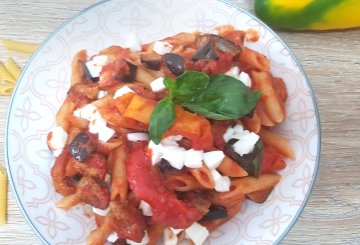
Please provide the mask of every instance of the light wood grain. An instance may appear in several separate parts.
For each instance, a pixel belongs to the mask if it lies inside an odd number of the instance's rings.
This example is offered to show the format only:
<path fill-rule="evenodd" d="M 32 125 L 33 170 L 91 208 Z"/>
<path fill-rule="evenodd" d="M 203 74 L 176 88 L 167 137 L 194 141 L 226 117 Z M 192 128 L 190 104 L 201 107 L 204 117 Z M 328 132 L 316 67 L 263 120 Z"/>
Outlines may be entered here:
<path fill-rule="evenodd" d="M 360 29 L 340 32 L 289 32 L 279 31 L 278 33 L 293 51 L 302 64 L 311 81 L 317 100 L 320 112 L 322 131 L 322 149 L 320 169 L 312 195 L 300 218 L 282 242 L 282 244 L 360 244 L 360 96 Z M 44 0 L 26 1 L 14 0 L 16 1 L 0 1 L 0 37 L 23 40 L 39 43 L 64 21 L 79 11 L 96 2 L 92 0 L 74 1 L 76 0 L 48 1 Z M 23 217 L 9 190 L 8 217 L 8 224 L 0 228 L 0 245 L 11 244 L 42 244 Z M 28 60 L 28 56 L 9 52 L 0 47 L 0 60 L 4 61 L 8 56 L 12 56 L 23 68 Z M 0 131 L 4 131 L 7 106 L 10 98 L 0 96 Z M 0 160 L 2 166 L 4 161 L 3 134 L 0 134 Z M 248 6 L 252 8 L 252 1 L 248 1 Z"/>

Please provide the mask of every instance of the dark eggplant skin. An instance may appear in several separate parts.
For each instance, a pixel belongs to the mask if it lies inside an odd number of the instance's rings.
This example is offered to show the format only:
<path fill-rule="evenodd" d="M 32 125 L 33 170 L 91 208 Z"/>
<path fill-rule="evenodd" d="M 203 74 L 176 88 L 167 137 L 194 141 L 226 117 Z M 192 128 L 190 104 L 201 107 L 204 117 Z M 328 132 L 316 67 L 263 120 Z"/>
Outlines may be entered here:
<path fill-rule="evenodd" d="M 231 41 L 221 36 L 215 35 L 216 34 L 212 34 L 208 35 L 204 35 L 199 38 L 200 47 L 199 47 L 197 52 L 192 56 L 192 61 L 195 62 L 199 60 L 209 59 L 212 60 L 218 60 L 219 58 L 217 54 L 216 55 L 216 51 L 220 51 L 224 53 L 229 53 L 234 55 L 234 56 L 239 54 L 242 50 L 242 48 L 236 45 Z"/>
<path fill-rule="evenodd" d="M 202 221 L 210 220 L 221 219 L 228 218 L 228 213 L 226 208 L 222 206 L 216 205 L 211 205 L 209 209 L 209 211 L 206 215 L 205 214 L 201 220 Z"/>
<path fill-rule="evenodd" d="M 84 61 L 80 60 L 78 60 L 78 62 L 81 66 L 83 70 L 84 74 L 84 75 L 83 79 L 87 79 L 86 78 L 91 80 L 92 82 L 97 83 L 100 79 L 100 77 L 92 77 L 92 75 L 91 75 L 89 70 Z"/>
<path fill-rule="evenodd" d="M 164 61 L 164 62 L 167 67 L 174 75 L 178 76 L 182 74 L 185 70 L 185 61 L 183 57 L 177 54 L 173 53 L 167 53 L 163 55 Z"/>
<path fill-rule="evenodd" d="M 248 172 L 250 176 L 253 176 L 258 177 L 260 173 L 263 158 L 264 146 L 260 138 L 256 144 L 255 143 L 254 151 L 251 153 L 241 156 L 237 153 L 234 151 L 233 144 L 238 140 L 234 139 L 230 139 L 232 140 L 229 140 L 225 147 L 224 153 L 238 164 Z"/>
<path fill-rule="evenodd" d="M 215 49 L 210 39 L 208 39 L 197 51 L 192 57 L 191 60 L 194 62 L 201 60 L 207 59 L 214 60 L 218 60 L 219 58 L 215 51 Z"/>
<path fill-rule="evenodd" d="M 129 68 L 129 73 L 122 75 L 118 78 L 116 76 L 116 79 L 121 81 L 124 82 L 133 82 L 135 79 L 137 72 L 137 66 L 128 61 L 126 61 L 127 64 Z"/>
<path fill-rule="evenodd" d="M 160 55 L 154 54 L 142 54 L 140 57 L 141 62 L 144 67 L 151 70 L 158 71 L 162 68 L 161 67 L 162 58 Z"/>
<path fill-rule="evenodd" d="M 93 152 L 94 152 L 96 147 L 96 143 L 94 139 L 93 140 L 90 136 L 83 132 L 80 132 L 73 140 L 70 144 L 70 155 L 76 159 L 77 160 L 81 162 L 90 157 Z"/>

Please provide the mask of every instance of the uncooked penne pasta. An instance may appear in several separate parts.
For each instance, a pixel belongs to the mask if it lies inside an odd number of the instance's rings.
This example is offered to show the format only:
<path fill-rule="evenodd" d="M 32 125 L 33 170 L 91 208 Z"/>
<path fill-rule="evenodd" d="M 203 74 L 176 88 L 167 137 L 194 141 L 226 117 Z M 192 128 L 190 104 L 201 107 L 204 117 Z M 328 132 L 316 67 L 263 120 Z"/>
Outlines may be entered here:
<path fill-rule="evenodd" d="M 30 42 L 17 41 L 9 39 L 1 39 L 1 41 L 5 48 L 9 50 L 23 53 L 32 54 L 35 52 L 38 46 L 37 44 L 29 43 Z"/>
<path fill-rule="evenodd" d="M 6 223 L 7 207 L 7 176 L 5 171 L 1 166 L 0 168 L 0 225 L 4 224 Z"/>
<path fill-rule="evenodd" d="M 5 81 L 12 82 L 10 83 L 14 84 L 16 83 L 16 79 L 10 72 L 2 62 L 0 62 L 0 80 Z"/>
<path fill-rule="evenodd" d="M 6 60 L 5 65 L 6 68 L 16 80 L 18 80 L 21 74 L 21 70 L 14 60 L 14 59 L 10 57 Z"/>

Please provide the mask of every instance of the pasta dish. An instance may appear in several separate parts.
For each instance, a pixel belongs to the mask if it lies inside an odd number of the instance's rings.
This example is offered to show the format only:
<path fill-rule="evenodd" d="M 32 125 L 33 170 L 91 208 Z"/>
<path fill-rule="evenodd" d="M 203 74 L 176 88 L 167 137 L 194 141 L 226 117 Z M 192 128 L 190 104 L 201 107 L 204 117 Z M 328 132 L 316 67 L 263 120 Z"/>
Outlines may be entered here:
<path fill-rule="evenodd" d="M 73 57 L 72 64 L 71 86 L 64 101 L 56 115 L 57 126 L 48 133 L 47 143 L 56 158 L 50 172 L 55 191 L 63 197 L 56 205 L 66 211 L 78 204 L 91 205 L 96 223 L 96 228 L 90 232 L 86 243 L 93 244 L 177 244 L 185 239 L 196 245 L 203 244 L 211 232 L 231 218 L 240 211 L 245 200 L 263 204 L 281 178 L 278 172 L 286 167 L 285 158 L 296 158 L 287 140 L 272 129 L 284 120 L 287 95 L 285 82 L 271 73 L 269 61 L 264 55 L 247 47 L 246 42 L 256 42 L 259 37 L 255 30 L 238 30 L 228 25 L 219 27 L 212 33 L 181 33 L 156 41 L 143 44 L 134 36 L 130 34 L 124 46 L 111 46 L 94 55 L 88 54 L 86 50 L 81 50 Z"/>

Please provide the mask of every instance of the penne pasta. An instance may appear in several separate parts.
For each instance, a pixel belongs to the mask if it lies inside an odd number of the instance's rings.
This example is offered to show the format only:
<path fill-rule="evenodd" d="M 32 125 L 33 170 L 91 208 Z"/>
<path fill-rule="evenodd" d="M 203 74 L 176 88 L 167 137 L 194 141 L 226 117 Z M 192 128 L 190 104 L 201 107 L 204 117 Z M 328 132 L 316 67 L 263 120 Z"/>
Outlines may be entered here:
<path fill-rule="evenodd" d="M 81 82 L 82 81 L 83 81 L 85 74 L 84 66 L 87 60 L 87 54 L 86 50 L 82 50 L 75 54 L 75 55 L 72 61 L 72 66 L 71 81 L 71 85 L 73 85 Z"/>
<path fill-rule="evenodd" d="M 23 53 L 32 54 L 35 52 L 38 46 L 38 45 L 31 43 L 21 41 L 17 41 L 9 39 L 1 39 L 1 41 L 4 47 L 9 50 Z"/>
<path fill-rule="evenodd" d="M 6 68 L 15 79 L 16 80 L 18 80 L 21 74 L 21 70 L 17 64 L 15 62 L 13 58 L 8 58 L 6 61 L 5 66 Z"/>
<path fill-rule="evenodd" d="M 0 225 L 2 225 L 6 223 L 7 209 L 7 176 L 5 171 L 6 170 L 1 167 L 0 168 Z"/>
<path fill-rule="evenodd" d="M 5 81 L 7 81 L 11 83 L 11 84 L 15 84 L 16 83 L 16 79 L 10 72 L 2 62 L 0 62 L 0 80 Z"/>
<path fill-rule="evenodd" d="M 119 197 L 119 201 L 123 202 L 127 199 L 128 189 L 128 184 L 126 176 L 126 168 L 125 161 L 127 154 L 125 148 L 120 146 L 110 153 L 108 161 L 110 161 L 112 166 L 112 173 L 111 180 L 112 178 L 111 187 L 112 190 L 111 195 L 111 199 L 114 200 Z"/>
<path fill-rule="evenodd" d="M 202 164 L 202 167 L 198 168 L 189 168 L 190 173 L 194 176 L 197 181 L 204 187 L 209 189 L 213 189 L 215 187 L 215 183 L 212 176 L 210 169 L 204 164 Z"/>
<path fill-rule="evenodd" d="M 231 177 L 243 177 L 248 175 L 247 171 L 242 168 L 241 166 L 231 159 L 228 157 L 226 155 L 218 167 L 217 170 L 223 174 L 223 175 Z"/>
<path fill-rule="evenodd" d="M 291 158 L 291 159 L 295 159 L 295 154 L 291 148 L 289 141 L 280 135 L 270 131 L 270 130 L 264 128 L 263 127 L 259 133 L 259 135 L 264 143 L 275 148 L 281 153 L 285 156 Z"/>
<path fill-rule="evenodd" d="M 283 121 L 285 117 L 284 107 L 278 98 L 272 85 L 272 76 L 269 72 L 261 71 L 257 71 L 253 70 L 250 74 L 251 74 L 251 78 L 254 84 L 254 89 L 261 91 L 262 95 L 261 102 L 263 102 L 264 108 L 269 118 L 274 122 L 279 123 Z"/>

